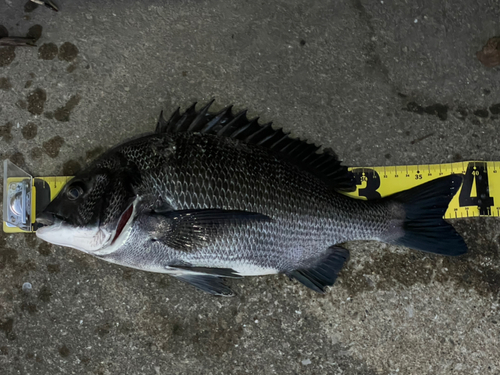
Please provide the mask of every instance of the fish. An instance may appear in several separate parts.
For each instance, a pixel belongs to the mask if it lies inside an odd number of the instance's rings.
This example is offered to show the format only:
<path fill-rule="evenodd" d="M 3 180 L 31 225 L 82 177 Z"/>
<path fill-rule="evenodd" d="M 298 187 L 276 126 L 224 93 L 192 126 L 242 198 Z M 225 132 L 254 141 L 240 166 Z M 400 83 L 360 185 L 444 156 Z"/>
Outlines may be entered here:
<path fill-rule="evenodd" d="M 376 201 L 356 199 L 343 194 L 354 189 L 354 179 L 333 151 L 294 137 L 280 129 L 273 128 L 272 123 L 260 124 L 258 118 L 248 119 L 245 111 L 233 113 L 232 105 L 212 114 L 210 110 L 213 100 L 198 110 L 195 103 L 183 112 L 178 108 L 167 121 L 161 113 L 154 132 L 139 136 L 111 148 L 74 176 L 37 218 L 37 237 L 53 244 L 74 248 L 108 262 L 140 270 L 168 274 L 216 296 L 231 296 L 235 293 L 227 283 L 228 279 L 275 274 L 283 274 L 321 294 L 333 285 L 351 255 L 343 243 L 359 240 L 374 240 L 441 255 L 457 256 L 467 252 L 466 242 L 443 217 L 449 203 L 461 186 L 462 175 L 446 176 Z"/>

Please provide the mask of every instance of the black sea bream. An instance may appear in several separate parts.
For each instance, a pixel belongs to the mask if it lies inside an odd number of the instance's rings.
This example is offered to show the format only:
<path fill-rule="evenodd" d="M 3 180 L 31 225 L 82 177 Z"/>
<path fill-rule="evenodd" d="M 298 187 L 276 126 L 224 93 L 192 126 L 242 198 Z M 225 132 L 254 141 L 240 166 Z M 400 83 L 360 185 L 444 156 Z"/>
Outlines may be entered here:
<path fill-rule="evenodd" d="M 111 149 L 74 177 L 38 218 L 38 222 L 46 225 L 37 230 L 38 237 L 54 244 L 75 248 L 107 261 L 142 270 L 169 274 L 212 294 L 228 296 L 233 293 L 222 279 L 282 273 L 319 292 L 332 285 L 349 256 L 348 250 L 338 245 L 348 241 L 372 239 L 439 254 L 459 255 L 468 251 L 464 240 L 442 218 L 449 202 L 461 185 L 462 176 L 454 175 L 441 178 L 404 192 L 377 201 L 366 201 L 349 198 L 339 192 L 352 189 L 353 184 L 346 168 L 341 166 L 336 156 L 329 152 L 318 153 L 319 147 L 290 137 L 282 131 L 246 118 L 245 112 L 233 116 L 230 107 L 217 114 L 209 114 L 210 103 L 197 112 L 194 105 L 182 114 L 177 110 L 167 122 L 161 116 L 155 132 L 126 142 Z"/>

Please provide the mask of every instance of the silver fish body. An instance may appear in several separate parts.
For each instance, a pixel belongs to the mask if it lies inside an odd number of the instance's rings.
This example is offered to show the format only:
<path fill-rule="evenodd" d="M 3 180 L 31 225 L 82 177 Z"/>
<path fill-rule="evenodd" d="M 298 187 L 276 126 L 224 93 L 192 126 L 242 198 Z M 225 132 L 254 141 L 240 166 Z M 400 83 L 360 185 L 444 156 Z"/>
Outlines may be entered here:
<path fill-rule="evenodd" d="M 272 158 L 263 150 L 236 143 L 229 139 L 190 133 L 151 136 L 147 146 L 141 139 L 139 147 L 154 151 L 148 156 L 132 145 L 127 145 L 123 157 L 141 155 L 131 160 L 139 169 L 145 171 L 145 189 L 155 186 L 155 194 L 148 199 L 160 198 L 162 212 L 168 206 L 168 211 L 201 210 L 218 209 L 262 214 L 270 219 L 249 218 L 235 219 L 223 225 L 216 238 L 208 238 L 205 243 L 179 250 L 164 248 L 158 254 L 168 254 L 168 262 L 176 258 L 208 267 L 220 267 L 227 262 L 252 264 L 252 268 L 263 267 L 280 272 L 291 271 L 311 259 L 315 259 L 333 244 L 362 239 L 379 239 L 382 233 L 387 231 L 394 216 L 387 201 L 376 203 L 351 199 L 329 188 L 321 181 L 296 167 L 276 158 Z M 133 234 L 139 237 L 155 237 L 145 235 L 170 220 L 161 215 L 152 216 L 146 208 L 138 219 Z M 128 251 L 124 248 L 105 258 L 110 259 L 122 252 L 121 259 L 127 258 Z M 141 160 L 150 160 L 161 155 L 153 169 L 150 163 L 142 164 Z M 138 242 L 133 240 L 129 242 L 134 245 Z"/>
<path fill-rule="evenodd" d="M 442 218 L 446 206 L 460 185 L 461 178 L 456 176 L 439 180 L 389 198 L 373 201 L 366 201 L 349 198 L 338 191 L 349 189 L 350 180 L 346 170 L 333 155 L 317 155 L 315 146 L 294 140 L 279 132 L 224 111 L 217 115 L 208 115 L 208 106 L 197 113 L 192 106 L 183 116 L 174 114 L 168 123 L 161 119 L 155 133 L 132 140 L 110 150 L 77 176 L 47 208 L 44 215 L 52 215 L 56 222 L 37 231 L 38 236 L 51 242 L 74 247 L 110 262 L 147 271 L 168 273 L 212 294 L 231 295 L 231 290 L 223 283 L 222 278 L 283 273 L 320 292 L 333 283 L 349 255 L 347 250 L 337 245 L 347 241 L 371 239 L 406 245 L 422 250 L 457 256 L 467 250 L 462 238 Z M 91 244 L 80 248 L 72 233 L 78 233 L 78 238 L 90 227 L 99 229 L 99 237 L 92 231 Z M 60 237 L 71 237 L 71 242 L 61 242 Z"/>

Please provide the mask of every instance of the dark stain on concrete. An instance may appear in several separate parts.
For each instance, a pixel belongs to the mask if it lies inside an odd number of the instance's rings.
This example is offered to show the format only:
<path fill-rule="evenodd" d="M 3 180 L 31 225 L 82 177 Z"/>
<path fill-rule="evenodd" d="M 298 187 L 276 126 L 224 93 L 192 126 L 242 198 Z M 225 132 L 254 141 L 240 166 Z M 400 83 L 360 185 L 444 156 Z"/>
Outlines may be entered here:
<path fill-rule="evenodd" d="M 80 359 L 81 363 L 85 364 L 83 365 L 88 365 L 90 363 L 91 359 L 87 356 L 79 356 L 78 358 Z"/>
<path fill-rule="evenodd" d="M 81 97 L 77 94 L 72 96 L 71 97 L 68 101 L 65 106 L 58 108 L 54 113 L 54 118 L 58 121 L 64 122 L 68 122 L 70 118 L 70 115 L 71 111 L 77 106 L 81 99 Z"/>
<path fill-rule="evenodd" d="M 424 108 L 424 112 L 427 114 L 436 116 L 441 120 L 443 121 L 447 119 L 447 115 L 449 107 L 445 105 L 437 103 L 432 105 L 431 105 Z"/>
<path fill-rule="evenodd" d="M 489 117 L 492 121 L 497 119 L 496 115 L 500 114 L 500 103 L 489 106 L 489 113 L 487 108 L 483 108 L 467 109 L 461 106 L 458 107 L 455 111 L 455 117 L 461 120 L 465 120 L 470 112 L 476 116 L 470 119 L 471 123 L 477 126 L 481 125 L 480 119 L 485 119 Z M 437 103 L 426 107 L 419 105 L 414 101 L 412 101 L 407 103 L 405 108 L 402 109 L 409 112 L 420 114 L 418 115 L 427 114 L 436 116 L 443 121 L 447 119 L 450 108 L 446 105 Z M 492 116 L 490 118 L 490 112 Z"/>
<path fill-rule="evenodd" d="M 27 234 L 23 234 L 24 242 L 26 242 L 26 247 L 27 245 L 30 249 L 34 249 L 40 240 L 37 239 L 35 235 L 30 233 L 25 233 Z"/>
<path fill-rule="evenodd" d="M 15 152 L 14 154 L 10 155 L 8 159 L 16 165 L 22 168 L 26 167 L 26 164 L 24 156 L 21 152 Z"/>
<path fill-rule="evenodd" d="M 81 168 L 81 166 L 77 161 L 73 160 L 69 160 L 63 164 L 63 168 L 62 173 L 64 176 L 72 176 L 76 174 Z"/>
<path fill-rule="evenodd" d="M 36 269 L 36 265 L 33 260 L 28 260 L 21 264 L 18 259 L 18 254 L 16 250 L 12 248 L 7 245 L 6 239 L 3 235 L 3 231 L 0 231 L 0 270 L 7 269 L 14 270 L 14 276 L 21 276 L 23 272 L 35 270 Z"/>
<path fill-rule="evenodd" d="M 365 58 L 366 56 L 366 64 L 374 71 L 380 73 L 385 83 L 386 82 L 390 82 L 389 76 L 389 72 L 387 68 L 383 63 L 377 50 L 377 45 L 375 41 L 377 36 L 372 20 L 372 16 L 366 9 L 361 1 L 362 0 L 353 0 L 352 2 L 353 6 L 358 13 L 361 20 L 365 23 L 368 28 L 368 37 L 366 38 L 366 42 L 363 47 Z"/>
<path fill-rule="evenodd" d="M 93 149 L 86 151 L 86 162 L 88 162 L 94 159 L 98 156 L 102 154 L 104 152 L 104 148 L 100 146 L 98 146 Z"/>
<path fill-rule="evenodd" d="M 31 38 L 36 42 L 42 35 L 42 31 L 43 29 L 41 25 L 37 24 L 29 28 L 27 35 L 26 33 L 26 37 Z"/>
<path fill-rule="evenodd" d="M 43 143 L 43 149 L 47 155 L 53 158 L 57 157 L 59 154 L 61 146 L 65 143 L 63 138 L 59 136 L 56 136 Z"/>
<path fill-rule="evenodd" d="M 68 357 L 71 353 L 70 349 L 65 345 L 59 348 L 59 354 L 64 358 Z"/>
<path fill-rule="evenodd" d="M 496 103 L 498 104 L 493 104 L 493 105 L 489 107 L 491 114 L 496 115 L 500 115 L 500 103 Z"/>
<path fill-rule="evenodd" d="M 36 124 L 32 122 L 28 122 L 22 129 L 21 132 L 24 138 L 27 140 L 33 139 L 37 134 L 37 126 Z"/>
<path fill-rule="evenodd" d="M 15 47 L 9 46 L 5 47 L 0 48 L 0 67 L 8 66 L 14 60 L 16 56 L 15 51 Z"/>
<path fill-rule="evenodd" d="M 42 88 L 37 88 L 32 92 L 28 95 L 27 99 L 28 103 L 28 111 L 33 114 L 35 115 L 39 115 L 43 113 L 44 105 L 47 98 L 45 90 L 41 89 Z"/>
<path fill-rule="evenodd" d="M 468 111 L 465 109 L 461 107 L 460 107 L 457 109 L 458 115 L 457 117 L 461 120 L 465 120 L 466 119 L 468 115 Z"/>
<path fill-rule="evenodd" d="M 415 113 L 421 115 L 425 113 L 431 115 L 437 116 L 440 120 L 444 121 L 447 119 L 449 106 L 437 103 L 429 106 L 424 107 L 420 105 L 415 102 L 409 102 L 403 110 Z"/>
<path fill-rule="evenodd" d="M 51 252 L 52 245 L 46 242 L 44 242 L 40 244 L 37 249 L 38 253 L 43 256 L 48 256 L 52 253 Z"/>
<path fill-rule="evenodd" d="M 408 253 L 398 254 L 388 251 L 375 256 L 360 269 L 352 262 L 343 269 L 339 278 L 340 284 L 347 289 L 352 296 L 370 290 L 389 290 L 401 286 L 408 287 L 418 284 L 428 285 L 434 283 L 453 283 L 456 288 L 474 289 L 480 296 L 494 296 L 500 294 L 500 270 L 498 266 L 500 258 L 499 249 L 499 238 L 494 234 L 498 232 L 498 225 L 490 219 L 476 219 L 463 219 L 453 223 L 459 232 L 467 232 L 473 234 L 476 246 L 465 255 L 458 257 L 448 257 L 409 250 Z M 375 283 L 372 279 L 372 275 L 380 280 Z"/>
<path fill-rule="evenodd" d="M 30 151 L 30 155 L 31 159 L 40 159 L 42 156 L 42 149 L 39 147 L 33 147 Z"/>
<path fill-rule="evenodd" d="M 0 321 L 0 331 L 2 331 L 5 333 L 5 337 L 9 340 L 13 340 L 17 337 L 16 336 L 13 331 L 14 319 L 12 318 L 7 318 L 7 319 Z"/>
<path fill-rule="evenodd" d="M 21 306 L 21 310 L 24 311 L 25 311 L 32 315 L 38 312 L 37 305 L 33 303 L 25 302 L 23 302 Z"/>
<path fill-rule="evenodd" d="M 50 302 L 51 296 L 53 295 L 50 288 L 48 286 L 44 285 L 45 286 L 42 286 L 38 294 L 38 299 L 43 302 L 47 302 L 46 303 Z"/>
<path fill-rule="evenodd" d="M 69 62 L 74 60 L 77 56 L 79 52 L 78 48 L 73 44 L 69 42 L 64 42 L 59 49 L 59 53 L 58 56 L 59 60 L 67 61 Z"/>
<path fill-rule="evenodd" d="M 5 142 L 10 143 L 13 137 L 12 138 L 11 130 L 13 126 L 11 122 L 9 122 L 2 126 L 0 126 L 0 138 L 2 138 Z"/>
<path fill-rule="evenodd" d="M 122 275 L 123 279 L 128 280 L 130 280 L 133 275 L 134 271 L 133 271 L 129 269 L 124 269 Z"/>
<path fill-rule="evenodd" d="M 4 77 L 0 77 L 0 89 L 3 90 L 9 90 L 13 87 L 9 79 L 10 78 Z"/>
<path fill-rule="evenodd" d="M 29 13 L 38 8 L 38 4 L 31 2 L 33 1 L 28 1 L 24 6 L 24 11 L 27 13 Z"/>
<path fill-rule="evenodd" d="M 29 81 L 26 81 L 24 88 L 29 88 L 31 87 L 33 82 L 32 80 L 27 80 Z"/>
<path fill-rule="evenodd" d="M 6 346 L 1 346 L 0 349 L 0 355 L 8 355 L 9 351 L 8 352 L 8 347 Z"/>
<path fill-rule="evenodd" d="M 487 118 L 489 115 L 489 113 L 487 109 L 483 108 L 479 109 L 477 109 L 473 112 L 475 116 L 482 118 Z"/>
<path fill-rule="evenodd" d="M 403 111 L 404 110 L 422 115 L 424 112 L 424 108 L 416 103 L 417 102 L 408 102 L 406 108 L 403 108 Z"/>
<path fill-rule="evenodd" d="M 31 249 L 33 249 L 37 246 L 38 242 L 38 241 L 35 235 L 31 234 L 23 234 L 23 237 L 27 246 Z"/>
<path fill-rule="evenodd" d="M 66 69 L 66 70 L 68 73 L 72 73 L 75 69 L 76 71 L 77 66 L 76 64 L 73 64 L 69 65 Z"/>
<path fill-rule="evenodd" d="M 196 318 L 190 321 L 186 321 L 179 319 L 174 319 L 168 322 L 166 329 L 170 333 L 169 338 L 170 344 L 175 346 L 183 343 L 196 346 L 209 355 L 219 357 L 234 347 L 239 341 L 243 334 L 243 328 L 241 325 L 228 329 L 222 321 L 216 320 L 202 319 Z M 216 339 L 219 345 L 211 345 Z"/>
<path fill-rule="evenodd" d="M 0 244 L 0 270 L 5 269 L 7 265 L 15 266 L 17 263 L 18 255 L 15 249 L 5 246 L 5 241 L 2 236 L 0 240 L 0 242 L 4 242 Z"/>
<path fill-rule="evenodd" d="M 97 327 L 96 327 L 95 331 L 101 338 L 110 333 L 112 328 L 112 324 L 109 322 L 107 322 L 103 324 Z"/>
<path fill-rule="evenodd" d="M 52 274 L 61 272 L 60 271 L 60 265 L 58 264 L 48 264 L 47 267 L 47 271 Z"/>
<path fill-rule="evenodd" d="M 38 58 L 44 60 L 52 60 L 57 56 L 58 52 L 58 48 L 56 44 L 52 43 L 44 43 L 39 47 L 38 52 Z"/>
<path fill-rule="evenodd" d="M 11 46 L 7 46 L 5 47 L 1 47 L 0 50 L 0 67 L 6 66 L 8 65 L 14 60 L 16 56 L 15 51 L 15 47 Z M 8 30 L 2 25 L 0 25 L 0 37 L 8 37 L 9 35 Z"/>
<path fill-rule="evenodd" d="M 22 109 L 26 109 L 27 107 L 27 102 L 21 99 L 19 99 L 16 103 L 17 106 Z"/>

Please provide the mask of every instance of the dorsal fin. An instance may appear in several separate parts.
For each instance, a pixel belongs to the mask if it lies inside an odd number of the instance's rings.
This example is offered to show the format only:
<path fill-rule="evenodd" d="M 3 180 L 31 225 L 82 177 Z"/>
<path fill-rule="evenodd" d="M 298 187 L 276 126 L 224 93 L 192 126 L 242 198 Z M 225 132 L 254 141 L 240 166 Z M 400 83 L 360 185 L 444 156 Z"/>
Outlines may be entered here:
<path fill-rule="evenodd" d="M 159 133 L 196 132 L 230 138 L 237 139 L 245 143 L 261 146 L 270 150 L 277 155 L 295 164 L 324 181 L 335 190 L 350 191 L 354 190 L 354 183 L 348 172 L 346 167 L 342 166 L 334 152 L 329 149 L 323 149 L 323 153 L 317 153 L 321 147 L 298 138 L 291 137 L 281 129 L 273 129 L 270 123 L 262 125 L 258 123 L 258 118 L 249 120 L 246 115 L 246 110 L 234 115 L 230 106 L 215 114 L 209 113 L 209 109 L 214 101 L 213 99 L 200 110 L 196 111 L 196 103 L 190 106 L 182 115 L 179 108 L 173 113 L 167 122 L 163 117 L 163 111 L 160 115 L 155 132 Z"/>

